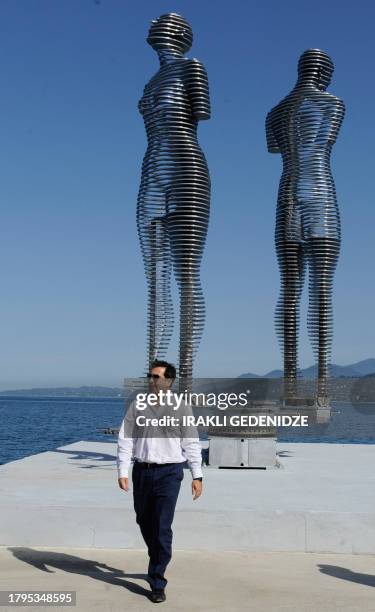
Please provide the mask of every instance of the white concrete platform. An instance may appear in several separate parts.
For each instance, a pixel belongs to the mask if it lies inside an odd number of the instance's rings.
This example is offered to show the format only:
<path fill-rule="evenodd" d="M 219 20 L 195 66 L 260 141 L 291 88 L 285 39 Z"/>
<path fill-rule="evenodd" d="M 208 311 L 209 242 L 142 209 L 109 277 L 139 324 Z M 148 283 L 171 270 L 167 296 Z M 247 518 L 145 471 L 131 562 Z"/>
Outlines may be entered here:
<path fill-rule="evenodd" d="M 192 500 L 190 470 L 185 471 L 173 526 L 175 549 L 319 552 L 375 554 L 375 445 L 295 443 L 276 443 L 280 469 L 269 470 L 204 468 L 203 494 L 197 501 Z M 145 548 L 133 511 L 132 486 L 127 493 L 118 488 L 116 464 L 116 442 L 78 442 L 0 466 L 0 545 L 29 546 L 120 548 Z"/>

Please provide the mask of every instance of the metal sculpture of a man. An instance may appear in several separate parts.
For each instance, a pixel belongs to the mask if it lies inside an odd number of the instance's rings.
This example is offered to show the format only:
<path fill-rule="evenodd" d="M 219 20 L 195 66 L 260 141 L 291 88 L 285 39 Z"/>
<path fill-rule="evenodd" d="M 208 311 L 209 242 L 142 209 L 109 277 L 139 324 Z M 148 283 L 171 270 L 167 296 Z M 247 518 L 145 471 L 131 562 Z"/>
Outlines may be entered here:
<path fill-rule="evenodd" d="M 282 153 L 283 169 L 279 188 L 276 219 L 275 240 L 281 279 L 281 289 L 276 311 L 276 327 L 284 358 L 284 389 L 287 397 L 295 397 L 298 371 L 297 356 L 297 342 L 299 322 L 299 306 L 307 262 L 309 269 L 309 297 L 308 328 L 317 363 L 318 377 L 316 395 L 319 403 L 326 403 L 333 327 L 332 306 L 332 284 L 339 253 L 341 240 L 340 219 L 334 183 L 330 167 L 330 155 L 345 114 L 345 104 L 338 98 L 325 91 L 331 80 L 334 67 L 331 59 L 324 51 L 310 48 L 301 55 L 298 66 L 298 78 L 294 89 L 267 115 L 266 128 L 268 150 L 272 153 Z"/>

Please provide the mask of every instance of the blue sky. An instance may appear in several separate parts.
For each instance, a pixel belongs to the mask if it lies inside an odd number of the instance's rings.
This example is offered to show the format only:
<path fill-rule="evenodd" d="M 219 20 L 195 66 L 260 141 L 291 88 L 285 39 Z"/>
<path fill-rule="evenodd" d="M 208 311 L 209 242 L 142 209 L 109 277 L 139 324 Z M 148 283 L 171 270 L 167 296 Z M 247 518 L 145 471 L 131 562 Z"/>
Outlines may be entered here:
<path fill-rule="evenodd" d="M 274 245 L 274 221 L 281 157 L 267 154 L 264 129 L 264 116 L 295 84 L 298 57 L 309 47 L 325 49 L 335 61 L 335 72 L 329 90 L 344 100 L 348 112 L 333 152 L 332 163 L 342 221 L 342 248 L 334 285 L 334 340 L 332 361 L 343 364 L 374 356 L 374 216 L 373 39 L 374 9 L 370 2 L 272 1 L 253 3 L 237 0 L 227 3 L 194 1 L 56 0 L 1 0 L 1 74 L 2 78 L 0 128 L 1 165 L 0 200 L 1 213 L 0 388 L 90 384 L 121 385 L 123 377 L 141 375 L 145 364 L 146 286 L 136 230 L 135 209 L 146 136 L 137 104 L 145 84 L 158 68 L 157 56 L 145 40 L 150 20 L 170 10 L 184 15 L 192 25 L 195 40 L 189 56 L 198 58 L 206 65 L 211 91 L 212 119 L 199 125 L 199 139 L 209 164 L 212 183 L 211 218 L 202 268 L 207 314 L 205 331 L 196 363 L 197 376 L 235 376 L 246 371 L 262 373 L 282 365 L 274 328 L 274 311 L 279 288 L 279 277 Z M 300 367 L 311 365 L 313 357 L 306 330 L 307 284 L 301 308 Z M 178 301 L 175 289 L 176 323 L 169 359 L 177 361 Z"/>

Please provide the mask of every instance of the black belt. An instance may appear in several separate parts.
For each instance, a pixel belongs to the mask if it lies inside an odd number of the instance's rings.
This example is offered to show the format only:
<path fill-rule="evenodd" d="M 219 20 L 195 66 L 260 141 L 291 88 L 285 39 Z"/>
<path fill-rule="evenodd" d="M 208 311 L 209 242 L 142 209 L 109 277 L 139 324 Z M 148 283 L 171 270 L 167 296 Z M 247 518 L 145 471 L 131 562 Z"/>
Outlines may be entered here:
<path fill-rule="evenodd" d="M 177 463 L 176 462 L 164 463 L 152 463 L 137 461 L 136 459 L 135 463 L 141 467 L 147 467 L 145 468 L 155 467 L 159 467 L 169 465 L 167 466 L 177 465 Z"/>

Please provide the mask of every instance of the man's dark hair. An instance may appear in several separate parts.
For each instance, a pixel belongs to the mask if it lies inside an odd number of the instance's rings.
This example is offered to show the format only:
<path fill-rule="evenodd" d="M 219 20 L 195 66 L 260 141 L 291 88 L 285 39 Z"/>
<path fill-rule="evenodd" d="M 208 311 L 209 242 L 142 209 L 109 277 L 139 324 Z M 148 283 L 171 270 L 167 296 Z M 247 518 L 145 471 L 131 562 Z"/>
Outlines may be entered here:
<path fill-rule="evenodd" d="M 170 364 L 169 362 L 162 360 L 154 360 L 151 365 L 151 369 L 157 367 L 165 367 L 165 371 L 164 374 L 165 378 L 175 379 L 176 377 L 176 369 L 173 364 Z"/>

